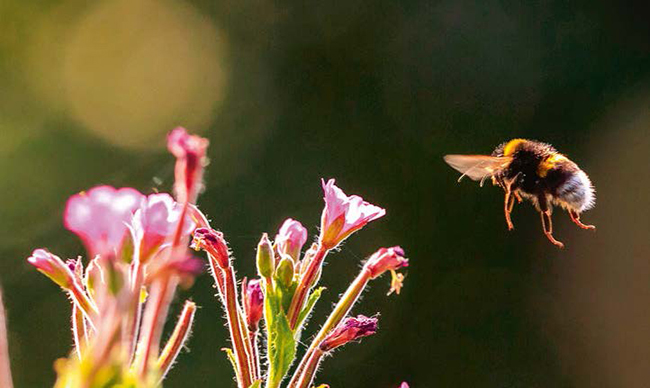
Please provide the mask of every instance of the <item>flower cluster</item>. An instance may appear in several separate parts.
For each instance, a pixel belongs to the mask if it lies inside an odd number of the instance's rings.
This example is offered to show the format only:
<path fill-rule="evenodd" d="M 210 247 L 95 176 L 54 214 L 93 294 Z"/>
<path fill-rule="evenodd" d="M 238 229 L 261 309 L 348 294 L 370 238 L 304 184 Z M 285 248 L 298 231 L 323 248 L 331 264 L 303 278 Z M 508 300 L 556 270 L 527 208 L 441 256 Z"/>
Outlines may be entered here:
<path fill-rule="evenodd" d="M 72 196 L 68 201 L 64 213 L 64 225 L 81 239 L 87 249 L 88 259 L 85 269 L 81 259 L 64 261 L 45 249 L 36 249 L 27 261 L 68 293 L 73 303 L 72 310 L 73 335 L 75 347 L 71 358 L 57 362 L 58 379 L 56 387 L 101 387 L 108 381 L 132 384 L 139 387 L 153 387 L 159 383 L 173 363 L 189 333 L 196 307 L 192 301 L 186 302 L 172 336 L 161 351 L 161 336 L 170 302 L 178 285 L 190 285 L 194 277 L 203 270 L 204 264 L 189 254 L 187 244 L 196 224 L 188 211 L 194 204 L 196 187 L 200 187 L 201 172 L 204 155 L 196 144 L 206 144 L 207 140 L 187 134 L 183 129 L 176 129 L 168 139 L 168 145 L 177 157 L 177 193 L 183 191 L 182 199 L 163 193 L 145 195 L 132 188 L 116 188 L 109 186 L 98 186 Z"/>
<path fill-rule="evenodd" d="M 355 195 L 347 196 L 332 180 L 322 181 L 325 205 L 321 215 L 320 234 L 305 251 L 309 231 L 298 221 L 288 218 L 280 227 L 272 242 L 264 232 L 257 247 L 257 277 L 238 281 L 225 235 L 212 227 L 195 203 L 202 188 L 203 169 L 206 164 L 207 140 L 177 128 L 168 135 L 168 150 L 176 157 L 174 195 L 163 193 L 145 195 L 134 189 L 97 186 L 68 199 L 64 215 L 64 225 L 81 239 L 87 251 L 87 260 L 78 259 L 65 261 L 44 249 L 36 249 L 27 261 L 68 293 L 72 302 L 72 323 L 75 348 L 69 358 L 57 362 L 57 388 L 95 388 L 113 386 L 147 388 L 158 386 L 173 364 L 189 335 L 196 309 L 193 301 L 186 302 L 169 340 L 163 346 L 160 341 L 171 301 L 178 287 L 189 287 L 204 267 L 204 261 L 194 257 L 189 248 L 204 252 L 224 311 L 232 347 L 225 350 L 232 364 L 238 388 L 279 388 L 287 378 L 286 388 L 308 388 L 314 386 L 314 378 L 324 356 L 338 347 L 376 333 L 378 318 L 348 316 L 369 282 L 387 272 L 392 275 L 390 292 L 400 293 L 404 275 L 396 272 L 409 264 L 401 247 L 380 248 L 367 259 L 293 370 L 303 329 L 324 288 L 317 287 L 326 257 L 346 239 L 372 221 L 385 215 L 385 210 Z"/>

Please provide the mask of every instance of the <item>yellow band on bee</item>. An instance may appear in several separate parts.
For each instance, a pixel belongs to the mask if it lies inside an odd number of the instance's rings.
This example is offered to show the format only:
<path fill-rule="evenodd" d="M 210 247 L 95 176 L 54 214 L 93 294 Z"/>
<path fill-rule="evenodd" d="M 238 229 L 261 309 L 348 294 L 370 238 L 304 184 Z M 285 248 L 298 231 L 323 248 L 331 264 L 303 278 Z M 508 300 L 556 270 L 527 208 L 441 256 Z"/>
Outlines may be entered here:
<path fill-rule="evenodd" d="M 539 164 L 537 172 L 538 176 L 544 178 L 548 173 L 548 171 L 555 167 L 559 163 L 568 159 L 565 156 L 559 153 L 554 153 L 549 155 L 546 159 Z"/>
<path fill-rule="evenodd" d="M 516 139 L 510 140 L 504 147 L 503 152 L 503 156 L 512 156 L 517 149 L 519 145 L 527 141 L 524 139 L 518 138 Z"/>

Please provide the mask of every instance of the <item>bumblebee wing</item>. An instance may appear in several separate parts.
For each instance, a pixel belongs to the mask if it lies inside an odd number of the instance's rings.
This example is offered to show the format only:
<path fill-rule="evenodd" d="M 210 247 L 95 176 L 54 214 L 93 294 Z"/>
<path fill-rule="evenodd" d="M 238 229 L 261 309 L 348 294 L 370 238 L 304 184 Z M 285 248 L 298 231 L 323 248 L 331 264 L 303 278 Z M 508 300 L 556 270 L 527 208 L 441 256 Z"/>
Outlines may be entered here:
<path fill-rule="evenodd" d="M 446 163 L 456 170 L 462 173 L 461 177 L 457 180 L 459 181 L 465 176 L 467 176 L 473 180 L 482 182 L 487 178 L 492 176 L 500 170 L 506 167 L 512 159 L 511 157 L 499 157 L 480 155 L 445 155 L 444 159 Z"/>

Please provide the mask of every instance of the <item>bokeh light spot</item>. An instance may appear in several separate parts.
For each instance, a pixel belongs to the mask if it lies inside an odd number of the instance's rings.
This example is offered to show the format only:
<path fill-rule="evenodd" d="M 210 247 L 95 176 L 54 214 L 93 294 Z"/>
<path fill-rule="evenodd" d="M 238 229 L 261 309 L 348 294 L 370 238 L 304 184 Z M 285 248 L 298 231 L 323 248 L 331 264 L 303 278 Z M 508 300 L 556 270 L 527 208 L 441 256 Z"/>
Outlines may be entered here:
<path fill-rule="evenodd" d="M 143 0 L 139 1 L 118 0 L 99 3 L 89 11 L 72 32 L 66 46 L 63 75 L 67 100 L 73 117 L 94 133 L 117 145 L 138 148 L 159 145 L 161 136 L 176 125 L 184 125 L 196 131 L 203 129 L 212 122 L 218 105 L 223 100 L 226 80 L 226 47 L 224 34 L 210 21 L 188 6 L 174 1 Z"/>

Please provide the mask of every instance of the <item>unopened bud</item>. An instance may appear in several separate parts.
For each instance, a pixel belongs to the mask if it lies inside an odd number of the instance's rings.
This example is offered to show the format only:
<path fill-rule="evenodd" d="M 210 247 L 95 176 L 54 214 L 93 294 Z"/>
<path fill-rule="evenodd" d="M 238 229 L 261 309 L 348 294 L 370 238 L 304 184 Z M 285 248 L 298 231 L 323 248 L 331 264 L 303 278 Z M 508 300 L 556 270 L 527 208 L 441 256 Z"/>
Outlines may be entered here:
<path fill-rule="evenodd" d="M 276 271 L 275 277 L 286 287 L 290 286 L 293 280 L 294 273 L 294 269 L 293 260 L 289 256 L 285 255 L 281 260 Z"/>
<path fill-rule="evenodd" d="M 74 274 L 67 264 L 63 262 L 60 258 L 44 249 L 35 249 L 27 261 L 38 269 L 37 270 L 44 274 L 61 287 L 67 290 L 73 286 L 74 282 Z"/>
<path fill-rule="evenodd" d="M 191 247 L 196 250 L 203 250 L 209 253 L 214 259 L 216 261 L 220 268 L 228 268 L 230 264 L 229 261 L 229 254 L 227 244 L 222 233 L 210 228 L 198 228 L 194 231 L 194 235 Z"/>
<path fill-rule="evenodd" d="M 274 271 L 275 263 L 274 257 L 273 248 L 270 242 L 266 233 L 264 233 L 258 245 L 257 250 L 257 267 L 259 275 L 265 278 L 271 277 Z"/>
<path fill-rule="evenodd" d="M 254 279 L 249 281 L 244 280 L 242 293 L 244 310 L 248 327 L 252 331 L 257 331 L 258 325 L 263 315 L 264 303 L 264 295 L 261 286 L 261 279 Z"/>
<path fill-rule="evenodd" d="M 191 203 L 195 203 L 202 186 L 202 182 L 203 170 L 206 163 L 206 150 L 209 143 L 207 139 L 194 135 L 189 135 L 184 128 L 178 127 L 169 133 L 167 139 L 168 149 L 177 158 L 175 169 L 175 181 L 174 188 L 178 202 L 183 203 L 187 202 Z"/>
<path fill-rule="evenodd" d="M 285 220 L 275 238 L 275 243 L 279 252 L 290 256 L 296 263 L 299 259 L 301 250 L 307 239 L 307 229 L 299 222 L 290 218 Z"/>
<path fill-rule="evenodd" d="M 336 328 L 327 335 L 320 345 L 320 350 L 326 352 L 366 336 L 374 334 L 377 329 L 377 318 L 358 315 L 360 316 L 347 318 Z"/>
<path fill-rule="evenodd" d="M 376 278 L 387 271 L 393 271 L 403 267 L 408 267 L 408 260 L 404 256 L 404 252 L 402 248 L 398 246 L 387 248 L 381 248 L 372 255 L 366 262 L 365 266 L 370 272 L 372 279 Z"/>

